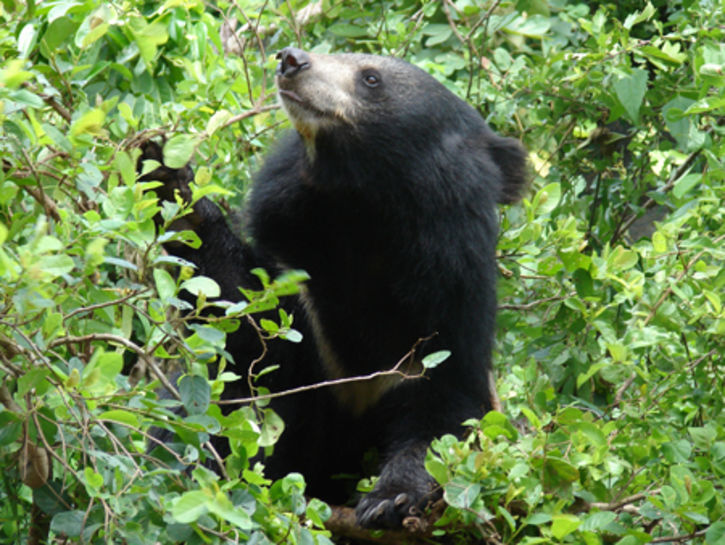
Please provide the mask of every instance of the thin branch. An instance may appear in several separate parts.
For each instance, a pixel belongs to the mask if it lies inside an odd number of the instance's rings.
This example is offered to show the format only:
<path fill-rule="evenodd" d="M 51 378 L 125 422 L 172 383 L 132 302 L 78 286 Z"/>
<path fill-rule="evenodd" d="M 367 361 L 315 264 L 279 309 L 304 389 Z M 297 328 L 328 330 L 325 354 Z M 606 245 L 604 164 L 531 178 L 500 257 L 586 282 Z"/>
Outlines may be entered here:
<path fill-rule="evenodd" d="M 707 529 L 703 529 L 696 532 L 689 534 L 685 534 L 670 536 L 666 536 L 654 538 L 648 543 L 660 543 L 679 542 L 683 542 L 688 541 L 706 534 Z"/>
<path fill-rule="evenodd" d="M 616 511 L 621 509 L 626 506 L 630 505 L 639 501 L 647 498 L 652 495 L 657 494 L 660 490 L 653 490 L 646 493 L 639 493 L 634 495 L 612 503 L 598 502 L 593 502 L 589 504 L 589 508 L 596 508 L 603 511 Z"/>
<path fill-rule="evenodd" d="M 140 347 L 131 341 L 117 335 L 102 333 L 95 333 L 82 336 L 69 336 L 58 338 L 52 341 L 48 347 L 52 348 L 59 345 L 70 344 L 76 344 L 97 341 L 101 341 L 119 344 L 137 353 L 151 370 L 155 376 L 176 400 L 181 400 L 181 397 L 175 386 L 173 386 L 164 373 L 158 366 L 151 356 Z"/>
<path fill-rule="evenodd" d="M 703 249 L 696 254 L 685 266 L 681 273 L 678 276 L 664 291 L 660 297 L 651 309 L 643 324 L 644 327 L 653 319 L 657 311 L 667 298 L 673 291 L 672 285 L 676 285 L 679 284 L 689 271 L 692 266 L 696 264 L 699 259 L 706 253 L 707 249 Z M 715 248 L 718 244 L 725 239 L 725 233 L 712 241 Z"/>
<path fill-rule="evenodd" d="M 699 148 L 690 154 L 680 166 L 675 169 L 667 183 L 658 190 L 661 192 L 666 192 L 673 188 L 677 181 L 684 176 L 704 148 Z M 617 229 L 612 238 L 612 242 L 618 240 L 622 235 L 638 219 L 639 214 L 635 213 L 625 220 Z M 658 203 L 650 196 L 642 206 L 645 211 L 655 206 Z"/>
<path fill-rule="evenodd" d="M 250 110 L 233 116 L 226 121 L 222 126 L 223 129 L 238 122 L 253 116 L 269 111 L 275 110 L 280 108 L 279 104 L 275 103 L 267 105 L 260 106 L 256 106 Z"/>
<path fill-rule="evenodd" d="M 38 95 L 43 99 L 43 101 L 47 104 L 54 110 L 68 123 L 70 123 L 72 119 L 71 113 L 63 106 L 56 101 L 52 96 L 41 94 Z"/>
<path fill-rule="evenodd" d="M 403 356 L 393 367 L 387 370 L 377 371 L 369 374 L 328 380 L 271 393 L 243 398 L 219 400 L 214 402 L 221 405 L 232 404 L 242 404 L 271 399 L 292 395 L 322 388 L 357 382 L 367 381 L 382 377 L 391 376 L 398 376 L 405 380 L 422 378 L 424 375 L 424 369 L 417 373 L 413 374 L 409 374 L 399 368 L 414 355 L 415 351 L 420 344 L 430 339 L 432 335 L 418 340 L 410 351 Z"/>
<path fill-rule="evenodd" d="M 554 296 L 542 299 L 530 302 L 530 303 L 518 305 L 508 304 L 498 305 L 498 310 L 518 310 L 523 311 L 530 310 L 534 308 L 539 305 L 546 303 L 566 300 L 569 296 Z"/>
<path fill-rule="evenodd" d="M 119 305 L 138 295 L 140 295 L 150 290 L 150 288 L 144 288 L 146 289 L 131 292 L 131 293 L 115 300 L 98 303 L 84 307 L 80 307 L 70 312 L 63 318 L 63 322 L 80 313 L 91 312 L 104 307 Z"/>
<path fill-rule="evenodd" d="M 628 379 L 617 389 L 614 400 L 610 408 L 618 407 L 621 402 L 624 394 L 634 381 L 638 375 L 636 373 L 632 373 Z"/>
<path fill-rule="evenodd" d="M 23 186 L 23 189 L 29 193 L 44 209 L 46 214 L 56 221 L 60 221 L 60 217 L 57 206 L 45 193 L 40 176 L 37 171 L 33 162 L 29 156 L 25 148 L 21 148 L 23 156 L 37 183 L 37 189 L 30 186 Z"/>
<path fill-rule="evenodd" d="M 449 0 L 444 0 L 442 7 L 447 19 L 450 28 L 462 45 L 468 45 L 468 42 L 464 36 L 460 33 L 454 20 L 453 19 L 450 9 L 451 1 Z"/>

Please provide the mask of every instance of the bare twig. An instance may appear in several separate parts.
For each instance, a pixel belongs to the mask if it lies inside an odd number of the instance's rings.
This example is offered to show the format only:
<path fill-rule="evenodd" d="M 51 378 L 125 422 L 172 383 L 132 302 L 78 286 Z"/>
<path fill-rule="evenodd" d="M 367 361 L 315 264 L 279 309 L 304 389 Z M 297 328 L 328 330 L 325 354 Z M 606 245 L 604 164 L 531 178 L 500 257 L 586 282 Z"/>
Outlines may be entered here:
<path fill-rule="evenodd" d="M 611 407 L 617 407 L 621 402 L 624 394 L 634 381 L 637 375 L 636 373 L 632 373 L 628 379 L 617 389 L 614 400 Z"/>
<path fill-rule="evenodd" d="M 48 95 L 41 94 L 39 95 L 43 100 L 47 104 L 54 110 L 68 123 L 70 123 L 72 119 L 71 113 L 63 106 L 56 101 L 53 97 Z"/>
<path fill-rule="evenodd" d="M 530 302 L 530 303 L 518 305 L 508 304 L 497 305 L 499 310 L 518 310 L 523 311 L 530 310 L 535 307 L 542 304 L 552 302 L 565 300 L 572 295 L 566 296 L 554 296 Z"/>
<path fill-rule="evenodd" d="M 274 104 L 264 105 L 259 105 L 247 111 L 233 116 L 226 121 L 221 127 L 225 128 L 238 122 L 253 116 L 269 111 L 275 110 L 280 108 L 279 104 L 275 103 Z"/>
<path fill-rule="evenodd" d="M 661 543 L 680 542 L 684 542 L 689 541 L 697 537 L 705 535 L 708 529 L 703 529 L 696 532 L 689 534 L 685 534 L 670 536 L 665 536 L 653 538 L 649 543 Z"/>
<path fill-rule="evenodd" d="M 621 510 L 625 507 L 658 493 L 660 490 L 653 490 L 646 493 L 640 493 L 623 499 L 616 502 L 609 503 L 601 502 L 593 502 L 587 505 L 590 508 L 595 508 L 604 511 L 616 511 Z"/>
<path fill-rule="evenodd" d="M 42 184 L 41 178 L 35 167 L 35 165 L 29 156 L 25 148 L 21 148 L 23 156 L 37 183 L 37 189 L 30 186 L 23 186 L 23 189 L 29 193 L 44 209 L 46 214 L 56 221 L 60 221 L 60 216 L 56 205 L 45 193 Z"/>
<path fill-rule="evenodd" d="M 328 380 L 271 393 L 243 398 L 219 400 L 215 403 L 222 404 L 242 404 L 271 399 L 292 395 L 322 388 L 357 382 L 367 381 L 388 376 L 400 376 L 403 380 L 420 378 L 424 376 L 424 370 L 414 374 L 409 374 L 399 368 L 410 359 L 420 344 L 432 337 L 427 337 L 418 340 L 410 351 L 403 356 L 392 368 L 386 370 L 378 371 L 369 374 Z"/>
<path fill-rule="evenodd" d="M 146 288 L 142 290 L 133 291 L 127 295 L 111 301 L 107 301 L 83 307 L 77 308 L 69 313 L 63 318 L 63 322 L 80 313 L 91 312 L 95 310 L 109 306 L 113 306 L 122 304 L 132 298 L 147 292 L 151 288 Z"/>

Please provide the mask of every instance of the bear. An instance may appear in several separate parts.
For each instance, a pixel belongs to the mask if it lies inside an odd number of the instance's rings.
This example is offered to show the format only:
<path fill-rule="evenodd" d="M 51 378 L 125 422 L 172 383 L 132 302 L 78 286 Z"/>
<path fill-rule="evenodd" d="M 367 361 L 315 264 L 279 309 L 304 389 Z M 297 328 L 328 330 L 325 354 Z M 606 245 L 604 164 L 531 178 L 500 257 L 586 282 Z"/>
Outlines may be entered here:
<path fill-rule="evenodd" d="M 499 407 L 492 375 L 497 273 L 495 251 L 498 229 L 497 203 L 514 203 L 527 185 L 527 153 L 518 140 L 495 134 L 476 110 L 423 70 L 398 58 L 355 53 L 319 54 L 288 47 L 281 50 L 275 78 L 279 101 L 293 126 L 270 150 L 253 181 L 243 213 L 243 235 L 235 234 L 223 212 L 210 201 L 201 198 L 181 226 L 193 229 L 203 243 L 196 249 L 177 243 L 166 246 L 169 252 L 195 264 L 198 273 L 218 281 L 223 299 L 240 301 L 240 288 L 259 288 L 259 279 L 250 271 L 261 266 L 273 276 L 294 268 L 310 275 L 299 293 L 281 301 L 303 338 L 300 343 L 270 340 L 265 361 L 279 365 L 262 383 L 272 391 L 389 370 L 397 365 L 400 373 L 310 390 L 272 400 L 272 406 L 287 425 L 271 456 L 264 459 L 266 475 L 277 478 L 295 470 L 306 477 L 307 493 L 332 503 L 346 502 L 348 491 L 336 474 L 361 474 L 366 453 L 377 452 L 379 478 L 371 491 L 359 499 L 355 513 L 360 526 L 372 528 L 397 528 L 441 493 L 423 463 L 431 439 L 448 433 L 463 434 L 463 422 Z M 162 165 L 141 179 L 163 181 L 159 196 L 170 200 L 177 189 L 187 199 L 191 168 L 166 168 L 159 145 L 146 143 L 140 160 L 155 159 Z M 242 374 L 262 350 L 257 332 L 244 324 L 227 338 L 227 350 L 234 358 L 237 372 Z M 439 350 L 451 352 L 446 362 L 422 372 L 422 358 Z M 246 378 L 226 387 L 223 397 L 234 399 L 248 394 Z"/>

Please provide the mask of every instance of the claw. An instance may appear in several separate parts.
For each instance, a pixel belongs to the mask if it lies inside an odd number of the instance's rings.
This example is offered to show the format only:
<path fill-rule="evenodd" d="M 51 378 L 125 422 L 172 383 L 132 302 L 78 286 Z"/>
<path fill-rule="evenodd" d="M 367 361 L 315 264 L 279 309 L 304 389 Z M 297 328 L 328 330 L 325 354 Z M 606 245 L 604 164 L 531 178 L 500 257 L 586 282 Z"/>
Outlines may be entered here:
<path fill-rule="evenodd" d="M 400 493 L 395 497 L 394 504 L 397 510 L 404 506 L 408 501 L 409 503 L 409 498 L 408 494 L 404 493 Z"/>
<path fill-rule="evenodd" d="M 381 520 L 384 516 L 388 506 L 390 502 L 389 500 L 384 500 L 376 508 L 372 518 L 377 521 L 377 520 Z"/>

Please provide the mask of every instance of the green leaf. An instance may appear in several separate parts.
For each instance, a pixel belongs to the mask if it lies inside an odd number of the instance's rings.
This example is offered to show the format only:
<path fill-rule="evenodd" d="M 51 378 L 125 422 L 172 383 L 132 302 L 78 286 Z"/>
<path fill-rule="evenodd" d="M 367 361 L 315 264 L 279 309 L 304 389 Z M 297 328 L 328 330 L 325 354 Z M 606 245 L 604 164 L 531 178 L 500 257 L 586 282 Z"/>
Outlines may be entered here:
<path fill-rule="evenodd" d="M 176 295 L 176 283 L 169 273 L 163 269 L 157 268 L 153 270 L 153 275 L 156 288 L 159 297 L 163 302 Z"/>
<path fill-rule="evenodd" d="M 692 452 L 692 448 L 690 443 L 687 439 L 683 439 L 676 441 L 670 441 L 663 444 L 662 449 L 665 459 L 672 463 L 682 463 L 688 461 Z"/>
<path fill-rule="evenodd" d="M 612 273 L 614 274 L 622 272 L 632 268 L 638 263 L 639 257 L 636 251 L 626 249 L 622 246 L 616 246 L 609 255 L 609 262 L 612 268 Z"/>
<path fill-rule="evenodd" d="M 114 409 L 102 413 L 97 417 L 102 420 L 108 420 L 120 423 L 135 428 L 139 427 L 139 417 L 135 414 L 126 410 Z"/>
<path fill-rule="evenodd" d="M 349 38 L 356 38 L 363 37 L 368 35 L 368 31 L 366 27 L 344 23 L 336 23 L 331 25 L 327 29 L 327 31 L 338 36 Z"/>
<path fill-rule="evenodd" d="M 83 473 L 87 490 L 91 496 L 97 496 L 100 490 L 103 485 L 103 477 L 98 473 L 91 467 L 88 466 L 84 468 Z"/>
<path fill-rule="evenodd" d="M 216 346 L 222 346 L 226 337 L 223 331 L 212 325 L 202 324 L 190 324 L 189 328 L 195 332 L 198 338 L 211 345 Z"/>
<path fill-rule="evenodd" d="M 494 439 L 501 435 L 511 440 L 515 440 L 518 436 L 518 432 L 513 426 L 505 415 L 497 411 L 488 411 L 481 421 L 481 429 L 486 436 L 492 439 Z"/>
<path fill-rule="evenodd" d="M 268 319 L 263 318 L 259 320 L 259 324 L 266 332 L 274 334 L 278 333 L 280 329 L 277 323 L 273 321 Z"/>
<path fill-rule="evenodd" d="M 552 519 L 551 514 L 538 512 L 539 513 L 534 513 L 525 519 L 525 523 L 529 525 L 533 525 L 537 526 L 549 523 Z"/>
<path fill-rule="evenodd" d="M 261 434 L 258 441 L 259 445 L 263 447 L 271 446 L 276 443 L 284 430 L 285 425 L 282 419 L 271 409 L 266 409 L 264 412 L 264 417 L 262 423 Z"/>
<path fill-rule="evenodd" d="M 24 425 L 20 416 L 6 410 L 4 411 L 0 411 L 0 446 L 5 447 L 16 441 L 20 440 Z"/>
<path fill-rule="evenodd" d="M 50 385 L 46 379 L 50 372 L 45 368 L 33 368 L 26 372 L 25 374 L 18 378 L 17 389 L 17 397 L 23 397 L 32 390 L 36 390 L 36 395 L 43 395 Z"/>
<path fill-rule="evenodd" d="M 96 135 L 101 135 L 105 118 L 105 114 L 103 110 L 99 108 L 94 108 L 84 113 L 81 117 L 71 123 L 70 134 L 71 139 L 74 139 L 83 134 Z"/>
<path fill-rule="evenodd" d="M 177 169 L 182 168 L 189 163 L 194 152 L 200 141 L 200 137 L 196 135 L 183 133 L 174 135 L 164 144 L 163 151 L 164 161 L 167 167 Z"/>
<path fill-rule="evenodd" d="M 676 140 L 679 148 L 684 151 L 688 151 L 701 145 L 703 136 L 696 126 L 696 117 L 683 113 L 687 110 L 696 102 L 688 97 L 676 96 L 662 107 L 662 114 L 669 132 Z"/>
<path fill-rule="evenodd" d="M 19 58 L 27 58 L 35 44 L 35 41 L 37 37 L 37 32 L 34 25 L 31 23 L 27 23 L 22 29 L 17 40 L 17 47 L 19 54 Z"/>
<path fill-rule="evenodd" d="M 43 274 L 49 277 L 57 277 L 71 272 L 74 268 L 74 263 L 71 257 L 67 255 L 44 255 L 39 258 L 36 265 Z"/>
<path fill-rule="evenodd" d="M 702 178 L 702 174 L 698 173 L 694 173 L 683 176 L 676 182 L 672 189 L 672 193 L 676 198 L 681 199 L 699 183 Z"/>
<path fill-rule="evenodd" d="M 212 135 L 230 119 L 233 115 L 228 110 L 220 109 L 214 113 L 207 123 L 206 132 L 208 136 Z"/>
<path fill-rule="evenodd" d="M 201 295 L 205 296 L 207 299 L 212 298 L 220 297 L 220 286 L 212 279 L 205 276 L 195 276 L 181 283 L 181 289 L 185 289 L 198 298 Z"/>
<path fill-rule="evenodd" d="M 725 522 L 719 521 L 712 524 L 707 530 L 705 534 L 705 541 L 706 545 L 725 545 Z"/>
<path fill-rule="evenodd" d="M 192 203 L 196 202 L 200 199 L 209 195 L 230 196 L 234 195 L 234 193 L 216 184 L 206 183 L 208 184 L 200 186 L 193 183 L 192 188 Z M 197 172 L 196 178 L 202 177 L 206 170 L 202 167 Z"/>
<path fill-rule="evenodd" d="M 526 407 L 521 408 L 522 413 L 526 417 L 530 424 L 534 429 L 540 429 L 542 425 L 541 421 L 538 417 L 530 408 Z"/>
<path fill-rule="evenodd" d="M 121 174 L 124 184 L 130 188 L 132 188 L 136 182 L 136 170 L 129 154 L 123 150 L 119 150 L 116 155 L 115 162 L 116 167 Z"/>
<path fill-rule="evenodd" d="M 552 516 L 552 533 L 555 538 L 560 540 L 575 531 L 581 525 L 581 520 L 574 515 L 568 514 L 558 514 Z"/>
<path fill-rule="evenodd" d="M 609 524 L 613 523 L 616 519 L 617 515 L 610 511 L 604 511 L 600 512 L 589 513 L 585 518 L 581 526 L 581 531 L 591 531 L 599 533 L 603 532 Z"/>
<path fill-rule="evenodd" d="M 658 254 L 661 254 L 666 252 L 668 248 L 668 242 L 666 237 L 661 231 L 656 231 L 652 236 L 652 243 L 654 251 Z"/>
<path fill-rule="evenodd" d="M 635 12 L 628 15 L 623 23 L 623 27 L 629 30 L 635 25 L 648 20 L 654 15 L 656 14 L 656 10 L 652 4 L 649 1 L 642 12 Z"/>
<path fill-rule="evenodd" d="M 614 81 L 613 85 L 617 98 L 627 113 L 629 118 L 632 122 L 637 123 L 639 118 L 639 113 L 647 88 L 648 78 L 648 74 L 645 70 L 639 69 L 632 69 L 630 73 L 622 76 L 618 79 Z"/>
<path fill-rule="evenodd" d="M 425 467 L 427 471 L 431 474 L 438 484 L 442 485 L 448 482 L 449 479 L 447 466 L 438 458 L 429 456 L 425 462 Z"/>
<path fill-rule="evenodd" d="M 75 34 L 79 24 L 68 17 L 63 16 L 52 21 L 48 26 L 42 38 L 48 50 L 52 52 L 59 48 L 68 38 L 68 36 Z"/>
<path fill-rule="evenodd" d="M 110 21 L 116 18 L 116 14 L 115 10 L 111 4 L 102 4 L 98 9 L 86 17 L 78 29 L 75 38 L 75 42 L 76 46 L 82 49 L 86 48 L 93 43 L 106 34 L 110 26 Z"/>
<path fill-rule="evenodd" d="M 595 447 L 606 447 L 607 441 L 605 434 L 594 424 L 589 422 L 580 422 L 574 426 L 576 427 L 577 431 L 583 434 L 588 440 L 589 444 Z"/>
<path fill-rule="evenodd" d="M 198 520 L 198 518 L 207 513 L 207 502 L 208 498 L 207 494 L 202 491 L 197 490 L 183 493 L 173 504 L 171 510 L 171 514 L 176 521 L 183 523 L 192 523 Z"/>
<path fill-rule="evenodd" d="M 331 508 L 324 502 L 315 498 L 311 498 L 307 506 L 305 514 L 308 519 L 312 521 L 317 528 L 324 528 L 324 522 L 330 518 L 332 514 Z"/>
<path fill-rule="evenodd" d="M 457 476 L 451 481 L 444 486 L 444 497 L 447 503 L 452 506 L 461 509 L 467 509 L 471 507 L 481 492 L 481 484 L 474 482 L 469 482 L 461 477 Z"/>
<path fill-rule="evenodd" d="M 28 106 L 32 108 L 41 108 L 44 104 L 43 100 L 37 95 L 26 89 L 19 89 L 17 90 L 12 90 L 8 95 L 9 99 L 14 102 L 24 106 Z"/>
<path fill-rule="evenodd" d="M 579 479 L 579 472 L 575 466 L 563 459 L 551 456 L 547 456 L 545 460 L 545 468 L 549 471 L 549 475 L 556 481 L 573 482 Z"/>
<path fill-rule="evenodd" d="M 454 34 L 449 24 L 437 24 L 433 23 L 425 26 L 420 32 L 430 37 L 425 42 L 427 47 L 432 47 L 444 42 Z"/>
<path fill-rule="evenodd" d="M 538 216 L 548 214 L 556 208 L 561 198 L 561 188 L 559 183 L 551 183 L 539 190 L 532 201 L 532 205 L 534 216 Z"/>
<path fill-rule="evenodd" d="M 511 531 L 515 531 L 516 527 L 516 523 L 514 518 L 512 516 L 503 506 L 500 505 L 496 507 L 496 511 L 507 523 Z"/>
<path fill-rule="evenodd" d="M 448 359 L 451 355 L 451 352 L 447 350 L 443 350 L 434 352 L 424 357 L 421 362 L 425 369 L 431 369 L 437 367 L 441 363 Z"/>
<path fill-rule="evenodd" d="M 211 395 L 211 389 L 207 380 L 203 377 L 195 375 L 186 375 L 179 381 L 179 394 L 186 410 L 190 415 L 205 414 L 209 406 Z"/>
<path fill-rule="evenodd" d="M 131 31 L 142 58 L 146 65 L 150 68 L 150 64 L 155 59 L 159 45 L 165 44 L 169 37 L 165 26 L 161 23 L 155 23 L 149 24 L 140 17 L 133 17 L 129 22 L 129 27 Z M 171 167 L 175 169 L 180 167 Z"/>
<path fill-rule="evenodd" d="M 80 388 L 95 394 L 108 392 L 116 390 L 117 387 L 115 382 L 123 367 L 123 358 L 121 353 L 117 352 L 107 352 L 102 348 L 98 348 L 94 353 L 90 361 L 83 370 Z"/>
<path fill-rule="evenodd" d="M 540 15 L 523 16 L 523 15 L 514 19 L 506 28 L 507 31 L 528 37 L 535 38 L 543 38 L 549 30 L 551 26 L 551 18 Z"/>
<path fill-rule="evenodd" d="M 79 510 L 58 513 L 51 518 L 50 530 L 56 534 L 63 535 L 69 538 L 79 538 L 84 525 L 85 513 L 86 512 Z"/>
<path fill-rule="evenodd" d="M 219 491 L 213 497 L 207 501 L 206 506 L 208 510 L 223 519 L 242 530 L 249 530 L 253 527 L 253 523 L 249 514 L 242 509 L 235 507 L 223 492 Z M 244 538 L 245 536 L 239 536 Z"/>

